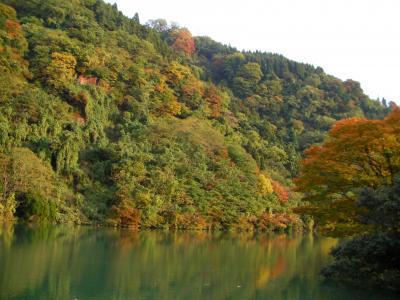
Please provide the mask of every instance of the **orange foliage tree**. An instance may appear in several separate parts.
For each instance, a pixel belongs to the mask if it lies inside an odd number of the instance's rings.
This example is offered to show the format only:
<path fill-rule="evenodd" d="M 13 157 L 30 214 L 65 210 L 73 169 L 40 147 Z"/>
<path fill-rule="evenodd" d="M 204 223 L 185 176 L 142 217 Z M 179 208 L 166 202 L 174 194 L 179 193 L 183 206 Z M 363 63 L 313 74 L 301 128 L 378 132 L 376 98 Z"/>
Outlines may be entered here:
<path fill-rule="evenodd" d="M 327 231 L 334 231 L 343 229 L 342 233 L 351 232 L 360 228 L 357 218 L 357 209 L 355 204 L 359 189 L 363 187 L 377 188 L 379 186 L 392 184 L 396 173 L 400 172 L 400 111 L 397 107 L 385 120 L 369 120 L 362 118 L 351 118 L 336 122 L 329 133 L 329 137 L 322 145 L 309 148 L 306 152 L 306 157 L 303 161 L 300 175 L 296 180 L 297 190 L 304 193 L 305 199 L 311 204 L 298 211 L 312 214 Z"/>
<path fill-rule="evenodd" d="M 174 41 L 172 45 L 172 47 L 175 51 L 185 54 L 183 55 L 191 56 L 195 51 L 195 43 L 192 36 L 191 32 L 188 29 L 184 28 L 177 28 L 172 31 L 171 35 Z"/>
<path fill-rule="evenodd" d="M 289 193 L 287 189 L 287 188 L 282 185 L 277 181 L 271 180 L 273 181 L 271 181 L 274 193 L 276 194 L 280 202 L 283 203 L 287 202 L 289 199 Z"/>

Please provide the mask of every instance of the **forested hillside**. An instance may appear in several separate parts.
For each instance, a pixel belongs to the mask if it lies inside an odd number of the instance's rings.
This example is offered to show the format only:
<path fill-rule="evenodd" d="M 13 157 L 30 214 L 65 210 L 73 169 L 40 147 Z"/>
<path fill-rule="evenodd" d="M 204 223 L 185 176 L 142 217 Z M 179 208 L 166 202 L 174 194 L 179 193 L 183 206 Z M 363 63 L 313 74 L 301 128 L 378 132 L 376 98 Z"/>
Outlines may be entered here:
<path fill-rule="evenodd" d="M 0 0 L 0 217 L 57 222 L 97 223 L 148 228 L 246 229 L 270 230 L 302 227 L 303 221 L 291 211 L 298 203 L 300 196 L 292 191 L 292 178 L 298 175 L 299 161 L 307 147 L 321 142 L 332 124 L 337 120 L 355 116 L 382 120 L 390 108 L 365 96 L 358 82 L 350 80 L 344 82 L 324 72 L 322 68 L 294 62 L 276 54 L 256 52 L 242 52 L 214 41 L 207 37 L 193 37 L 188 29 L 169 24 L 160 19 L 141 25 L 138 15 L 131 19 L 124 16 L 116 7 L 99 0 Z"/>

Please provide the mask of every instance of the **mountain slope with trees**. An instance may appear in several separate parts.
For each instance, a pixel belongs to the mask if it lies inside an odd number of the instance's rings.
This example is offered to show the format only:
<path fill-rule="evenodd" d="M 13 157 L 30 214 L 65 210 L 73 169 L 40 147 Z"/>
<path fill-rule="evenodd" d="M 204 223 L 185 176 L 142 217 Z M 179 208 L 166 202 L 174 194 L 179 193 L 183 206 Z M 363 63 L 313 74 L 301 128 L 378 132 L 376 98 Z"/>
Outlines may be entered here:
<path fill-rule="evenodd" d="M 271 53 L 243 52 L 216 42 L 207 37 L 193 37 L 188 30 L 158 19 L 142 25 L 137 14 L 134 18 L 125 17 L 116 7 L 99 0 L 1 0 L 0 5 L 0 197 L 0 217 L 57 222 L 96 223 L 147 228 L 174 228 L 268 230 L 299 228 L 304 222 L 291 210 L 299 203 L 299 195 L 291 190 L 292 178 L 297 175 L 299 162 L 306 148 L 322 141 L 331 125 L 338 120 L 354 116 L 382 119 L 390 108 L 366 97 L 358 82 L 350 80 L 344 82 L 325 73 L 321 68 L 295 62 Z"/>

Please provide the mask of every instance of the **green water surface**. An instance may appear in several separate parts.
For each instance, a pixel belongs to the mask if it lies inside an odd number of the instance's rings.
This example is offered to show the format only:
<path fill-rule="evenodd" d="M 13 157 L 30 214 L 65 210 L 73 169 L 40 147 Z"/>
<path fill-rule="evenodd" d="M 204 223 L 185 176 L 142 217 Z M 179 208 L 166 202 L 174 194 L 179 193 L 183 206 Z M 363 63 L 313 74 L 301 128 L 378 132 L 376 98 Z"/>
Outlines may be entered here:
<path fill-rule="evenodd" d="M 9 226 L 0 228 L 0 300 L 29 299 L 109 300 L 118 299 L 194 300 L 201 299 L 210 300 L 245 299 L 314 299 L 323 300 L 392 299 L 380 293 L 324 282 L 318 273 L 329 261 L 329 249 L 337 243 L 336 239 L 316 237 L 312 235 L 284 235 L 214 234 L 202 232 L 134 232 L 126 230 L 78 227 L 37 227 Z"/>

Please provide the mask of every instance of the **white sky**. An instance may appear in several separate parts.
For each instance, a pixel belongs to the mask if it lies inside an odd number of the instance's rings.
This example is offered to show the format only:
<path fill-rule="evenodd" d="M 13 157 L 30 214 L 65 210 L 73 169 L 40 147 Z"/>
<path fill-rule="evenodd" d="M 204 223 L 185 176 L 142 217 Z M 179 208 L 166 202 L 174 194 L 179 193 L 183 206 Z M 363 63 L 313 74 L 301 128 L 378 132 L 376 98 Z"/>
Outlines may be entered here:
<path fill-rule="evenodd" d="M 359 81 L 365 93 L 374 99 L 384 97 L 390 101 L 400 102 L 400 0 L 198 0 L 194 1 L 188 0 L 105 0 L 110 3 L 117 3 L 119 9 L 126 15 L 131 17 L 138 11 L 142 25 L 150 19 L 162 18 L 188 28 L 195 36 L 206 35 L 221 43 L 229 44 L 241 50 L 257 50 L 278 53 L 296 61 L 308 63 L 322 67 L 326 72 L 344 80 L 349 78 Z"/>

